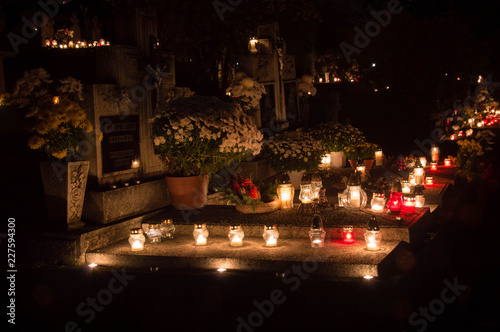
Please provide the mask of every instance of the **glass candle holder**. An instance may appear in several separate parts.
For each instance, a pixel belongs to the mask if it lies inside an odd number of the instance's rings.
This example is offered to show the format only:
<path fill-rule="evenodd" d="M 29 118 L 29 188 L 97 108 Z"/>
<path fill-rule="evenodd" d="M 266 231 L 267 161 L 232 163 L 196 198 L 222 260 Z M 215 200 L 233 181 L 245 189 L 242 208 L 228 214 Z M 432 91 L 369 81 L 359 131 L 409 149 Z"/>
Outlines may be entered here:
<path fill-rule="evenodd" d="M 339 192 L 338 195 L 338 206 L 340 207 L 344 207 L 342 199 L 342 194 L 344 193 Z"/>
<path fill-rule="evenodd" d="M 375 152 L 375 160 L 376 166 L 383 166 L 383 152 L 382 150 L 378 150 L 376 151 Z"/>
<path fill-rule="evenodd" d="M 320 248 L 324 247 L 324 240 L 326 232 L 325 232 L 323 228 L 323 224 L 319 214 L 315 214 L 312 220 L 309 232 L 309 236 L 311 243 L 311 247 L 314 248 Z"/>
<path fill-rule="evenodd" d="M 423 185 L 424 178 L 425 172 L 423 167 L 419 160 L 416 164 L 416 165 L 413 172 L 415 181 L 415 185 Z"/>
<path fill-rule="evenodd" d="M 162 235 L 159 223 L 150 223 L 149 226 L 148 230 L 147 235 L 150 240 L 150 242 L 153 244 L 162 242 L 161 241 Z"/>
<path fill-rule="evenodd" d="M 367 246 L 367 250 L 374 251 L 379 250 L 382 237 L 380 229 L 378 222 L 375 217 L 371 216 L 369 221 L 368 224 L 366 231 L 364 234 L 365 241 Z"/>
<path fill-rule="evenodd" d="M 423 156 L 421 157 L 420 158 L 420 162 L 423 167 L 427 167 L 427 158 Z"/>
<path fill-rule="evenodd" d="M 309 182 L 309 184 L 301 184 L 300 186 L 300 190 L 299 199 L 301 202 L 302 203 L 312 203 L 314 196 L 312 188 L 312 186 Z"/>
<path fill-rule="evenodd" d="M 415 197 L 415 206 L 416 208 L 420 208 L 424 207 L 425 203 L 425 198 L 423 192 L 423 186 L 416 186 L 415 189 L 414 193 Z"/>
<path fill-rule="evenodd" d="M 431 158 L 432 162 L 436 162 L 436 164 L 439 160 L 439 157 L 440 151 L 438 147 L 434 145 L 431 148 Z"/>
<path fill-rule="evenodd" d="M 347 187 L 342 194 L 342 200 L 344 208 L 353 209 L 361 209 L 365 207 L 367 202 L 367 196 L 365 191 L 361 187 L 361 181 L 358 175 L 356 173 L 350 176 Z"/>
<path fill-rule="evenodd" d="M 319 199 L 319 194 L 322 187 L 322 180 L 321 176 L 317 173 L 314 173 L 311 178 L 311 187 L 313 196 L 313 200 L 315 199 Z"/>
<path fill-rule="evenodd" d="M 139 251 L 144 249 L 145 239 L 145 237 L 141 228 L 134 228 L 130 230 L 129 243 L 131 247 L 132 251 Z"/>
<path fill-rule="evenodd" d="M 413 214 L 415 213 L 415 209 L 416 203 L 415 195 L 407 194 L 408 195 L 403 195 L 403 213 L 408 214 Z"/>
<path fill-rule="evenodd" d="M 206 224 L 195 224 L 194 226 L 193 235 L 196 245 L 206 245 L 207 243 L 207 239 L 209 235 L 209 232 L 206 226 Z"/>
<path fill-rule="evenodd" d="M 293 201 L 295 190 L 295 189 L 292 184 L 280 184 L 277 189 L 277 194 L 280 201 L 280 208 L 283 209 L 288 209 L 293 207 Z"/>
<path fill-rule="evenodd" d="M 433 171 L 437 171 L 438 169 L 438 167 L 437 162 L 431 162 L 430 166 L 430 170 Z"/>
<path fill-rule="evenodd" d="M 411 191 L 411 185 L 409 181 L 407 180 L 401 180 L 401 186 L 403 195 L 404 194 L 409 194 Z"/>
<path fill-rule="evenodd" d="M 403 201 L 402 200 L 402 192 L 401 185 L 399 181 L 396 181 L 393 185 L 391 189 L 391 191 L 389 199 L 387 203 L 387 206 L 391 212 L 398 213 L 402 210 Z"/>
<path fill-rule="evenodd" d="M 348 226 L 343 228 L 343 242 L 347 244 L 355 243 L 354 242 L 354 230 L 353 226 Z"/>
<path fill-rule="evenodd" d="M 231 246 L 242 246 L 243 243 L 244 233 L 240 224 L 237 226 L 230 226 L 230 230 L 229 231 L 228 236 Z"/>
<path fill-rule="evenodd" d="M 174 239 L 175 227 L 172 220 L 173 219 L 165 219 L 167 220 L 163 220 L 160 225 L 160 229 L 162 234 L 162 238 L 169 239 Z"/>
<path fill-rule="evenodd" d="M 276 225 L 272 225 L 274 226 L 264 226 L 264 230 L 263 237 L 265 241 L 265 245 L 268 247 L 273 247 L 277 246 L 277 240 L 279 237 L 279 233 Z"/>
<path fill-rule="evenodd" d="M 328 154 L 323 155 L 321 160 L 321 164 L 323 167 L 327 167 L 330 166 L 331 162 L 331 157 L 330 153 L 326 153 Z"/>
<path fill-rule="evenodd" d="M 452 166 L 452 162 L 451 159 L 445 159 L 444 162 L 444 166 L 446 167 L 450 167 Z"/>
<path fill-rule="evenodd" d="M 386 202 L 385 195 L 383 192 L 374 192 L 372 198 L 371 203 L 371 207 L 372 211 L 378 212 L 383 211 Z"/>
<path fill-rule="evenodd" d="M 427 178 L 426 176 L 426 181 L 425 185 L 428 186 L 433 186 L 434 184 L 434 182 L 433 177 L 428 176 Z"/>
<path fill-rule="evenodd" d="M 408 181 L 410 183 L 410 187 L 413 186 L 415 186 L 416 181 L 415 178 L 414 172 L 412 172 L 409 174 Z"/>

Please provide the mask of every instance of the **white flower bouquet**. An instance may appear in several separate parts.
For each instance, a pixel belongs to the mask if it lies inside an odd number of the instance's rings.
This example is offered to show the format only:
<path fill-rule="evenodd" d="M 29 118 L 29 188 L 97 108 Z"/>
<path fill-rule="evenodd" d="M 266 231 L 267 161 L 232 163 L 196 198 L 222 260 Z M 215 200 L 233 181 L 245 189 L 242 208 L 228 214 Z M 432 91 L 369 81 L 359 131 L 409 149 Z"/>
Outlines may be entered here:
<path fill-rule="evenodd" d="M 320 141 L 316 140 L 309 134 L 300 131 L 296 131 L 277 135 L 263 145 L 262 155 L 275 171 L 280 172 L 286 172 L 308 170 L 306 171 L 317 170 L 325 151 Z"/>
<path fill-rule="evenodd" d="M 189 176 L 214 173 L 224 168 L 232 162 L 240 162 L 260 153 L 263 136 L 257 128 L 252 119 L 244 113 L 239 105 L 226 103 L 214 97 L 194 96 L 187 98 L 179 98 L 165 105 L 152 120 L 153 124 L 153 141 L 155 150 L 160 156 L 170 176 Z"/>
<path fill-rule="evenodd" d="M 352 146 L 365 142 L 366 140 L 362 132 L 358 129 L 350 125 L 344 125 L 332 122 L 323 123 L 311 130 L 311 134 L 315 139 L 320 140 L 324 147 L 326 149 L 330 152 L 345 152 L 346 148 Z"/>
<path fill-rule="evenodd" d="M 249 77 L 245 73 L 239 72 L 235 75 L 235 79 L 226 90 L 226 94 L 231 97 L 234 101 L 240 105 L 245 113 L 249 115 L 253 115 L 257 111 L 260 109 L 260 100 L 262 97 L 262 95 L 266 93 L 264 85 Z"/>

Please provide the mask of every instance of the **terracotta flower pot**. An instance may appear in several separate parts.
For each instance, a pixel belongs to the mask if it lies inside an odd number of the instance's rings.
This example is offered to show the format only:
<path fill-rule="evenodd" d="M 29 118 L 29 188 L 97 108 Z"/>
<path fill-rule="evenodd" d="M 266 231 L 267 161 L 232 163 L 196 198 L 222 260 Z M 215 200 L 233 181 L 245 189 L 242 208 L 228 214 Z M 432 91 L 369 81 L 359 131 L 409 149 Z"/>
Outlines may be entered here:
<path fill-rule="evenodd" d="M 365 159 L 364 161 L 365 165 L 365 169 L 368 171 L 372 168 L 374 161 L 374 159 Z"/>
<path fill-rule="evenodd" d="M 208 175 L 204 175 L 200 176 L 178 177 L 166 177 L 171 203 L 174 208 L 178 210 L 190 210 L 202 208 L 205 204 L 207 200 L 209 177 Z"/>
<path fill-rule="evenodd" d="M 357 160 L 349 160 L 350 165 L 353 170 L 356 170 L 357 162 Z"/>

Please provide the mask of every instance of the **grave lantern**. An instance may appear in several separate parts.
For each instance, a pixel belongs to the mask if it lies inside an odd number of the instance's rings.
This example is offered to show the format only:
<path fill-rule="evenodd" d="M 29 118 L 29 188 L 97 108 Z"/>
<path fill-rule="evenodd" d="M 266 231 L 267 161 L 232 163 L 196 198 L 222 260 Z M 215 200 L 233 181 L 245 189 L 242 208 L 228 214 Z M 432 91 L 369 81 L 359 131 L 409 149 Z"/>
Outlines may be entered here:
<path fill-rule="evenodd" d="M 371 207 L 372 211 L 378 212 L 383 210 L 385 206 L 386 201 L 384 192 L 374 192 L 372 198 L 371 203 Z"/>
<path fill-rule="evenodd" d="M 403 202 L 402 201 L 402 191 L 401 184 L 400 182 L 396 180 L 392 186 L 390 195 L 389 199 L 387 203 L 387 206 L 391 212 L 395 212 L 399 213 L 401 211 Z"/>
<path fill-rule="evenodd" d="M 259 45 L 258 39 L 254 37 L 253 37 L 249 39 L 248 47 L 249 51 L 253 54 L 258 53 L 259 51 L 258 47 Z"/>
<path fill-rule="evenodd" d="M 446 167 L 450 167 L 452 166 L 452 162 L 450 158 L 449 160 L 448 158 L 444 160 L 444 166 Z"/>
<path fill-rule="evenodd" d="M 376 166 L 383 166 L 383 152 L 382 150 L 378 150 L 376 151 L 375 152 L 375 158 Z"/>
<path fill-rule="evenodd" d="M 432 186 L 434 184 L 433 177 L 428 176 L 427 178 L 426 176 L 426 186 Z"/>
<path fill-rule="evenodd" d="M 347 244 L 355 243 L 354 242 L 354 230 L 353 226 L 348 226 L 343 228 L 343 242 Z"/>
<path fill-rule="evenodd" d="M 132 251 L 139 251 L 144 249 L 145 237 L 141 228 L 132 228 L 130 231 L 129 241 Z"/>
<path fill-rule="evenodd" d="M 163 220 L 160 225 L 160 229 L 162 234 L 162 238 L 172 239 L 174 238 L 175 228 L 172 219 L 165 219 L 167 220 Z"/>
<path fill-rule="evenodd" d="M 436 164 L 439 160 L 439 156 L 440 152 L 439 147 L 438 147 L 435 145 L 434 144 L 431 148 L 431 158 L 432 162 L 436 162 Z"/>
<path fill-rule="evenodd" d="M 414 173 L 415 183 L 416 186 L 423 185 L 424 175 L 425 174 L 424 169 L 419 159 L 416 163 L 415 165 L 413 173 Z"/>
<path fill-rule="evenodd" d="M 194 225 L 193 236 L 197 245 L 206 245 L 207 243 L 207 239 L 209 235 L 209 232 L 207 228 L 205 223 L 203 224 L 196 224 Z"/>
<path fill-rule="evenodd" d="M 437 162 L 431 162 L 430 169 L 432 171 L 437 171 L 438 167 Z"/>
<path fill-rule="evenodd" d="M 356 169 L 356 173 L 357 171 L 360 177 L 361 182 L 364 182 L 366 179 L 366 167 L 363 160 L 361 159 L 360 158 L 357 162 Z"/>
<path fill-rule="evenodd" d="M 416 186 L 415 189 L 414 193 L 415 197 L 415 207 L 420 208 L 424 207 L 425 203 L 425 198 L 423 192 L 423 186 Z"/>
<path fill-rule="evenodd" d="M 150 241 L 152 244 L 159 243 L 161 242 L 162 234 L 160 228 L 160 224 L 158 223 L 150 223 L 149 226 L 148 230 L 147 235 L 150 240 Z"/>
<path fill-rule="evenodd" d="M 279 237 L 279 233 L 276 225 L 272 225 L 274 226 L 264 226 L 264 230 L 263 237 L 265 241 L 265 245 L 268 247 L 272 247 L 277 246 L 277 240 Z"/>
<path fill-rule="evenodd" d="M 322 187 L 322 179 L 319 173 L 314 173 L 311 178 L 311 185 L 313 196 L 313 200 L 315 199 L 319 199 L 319 194 Z"/>
<path fill-rule="evenodd" d="M 369 219 L 368 225 L 366 231 L 364 234 L 365 241 L 367 246 L 367 250 L 379 250 L 380 248 L 381 238 L 382 238 L 379 225 L 376 218 L 373 216 Z"/>
<path fill-rule="evenodd" d="M 420 162 L 423 168 L 424 166 L 424 169 L 427 165 L 427 160 L 425 156 L 421 156 L 423 157 L 420 157 Z"/>
<path fill-rule="evenodd" d="M 403 197 L 403 212 L 406 214 L 413 214 L 415 213 L 416 199 L 414 194 L 404 194 Z"/>
<path fill-rule="evenodd" d="M 301 203 L 298 210 L 299 213 L 305 213 L 307 214 L 312 213 L 314 196 L 311 180 L 312 180 L 311 174 L 305 173 L 301 179 L 299 199 Z"/>
<path fill-rule="evenodd" d="M 295 192 L 295 189 L 291 183 L 289 176 L 285 173 L 282 173 L 278 178 L 278 183 L 277 194 L 281 204 L 280 205 L 281 209 L 288 209 L 293 207 L 293 200 Z"/>
<path fill-rule="evenodd" d="M 404 194 L 409 194 L 411 191 L 411 185 L 409 181 L 407 180 L 401 180 L 401 186 L 403 195 Z"/>
<path fill-rule="evenodd" d="M 240 224 L 237 226 L 230 226 L 230 230 L 229 231 L 228 236 L 231 246 L 242 246 L 243 243 L 244 233 Z"/>
<path fill-rule="evenodd" d="M 331 155 L 332 154 L 328 153 L 322 156 L 321 165 L 324 167 L 326 167 L 330 165 L 331 163 Z"/>
<path fill-rule="evenodd" d="M 357 209 L 361 209 L 365 207 L 367 202 L 367 196 L 365 191 L 361 187 L 361 181 L 358 174 L 354 173 L 349 179 L 347 184 L 347 188 L 343 191 L 342 196 L 342 203 L 345 208 Z"/>
<path fill-rule="evenodd" d="M 319 214 L 315 214 L 312 220 L 309 232 L 309 236 L 311 243 L 311 247 L 314 248 L 320 248 L 324 247 L 324 240 L 326 232 L 324 231 L 323 227 L 323 223 L 321 218 Z"/>

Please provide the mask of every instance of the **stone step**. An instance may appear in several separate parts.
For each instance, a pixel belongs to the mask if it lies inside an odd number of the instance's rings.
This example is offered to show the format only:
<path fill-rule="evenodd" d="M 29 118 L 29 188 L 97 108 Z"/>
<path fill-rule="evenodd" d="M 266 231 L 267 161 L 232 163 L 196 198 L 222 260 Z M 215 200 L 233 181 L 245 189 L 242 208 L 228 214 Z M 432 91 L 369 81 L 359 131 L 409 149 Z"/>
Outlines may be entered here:
<path fill-rule="evenodd" d="M 86 263 L 107 266 L 116 266 L 132 268 L 151 268 L 155 270 L 212 270 L 221 269 L 283 274 L 297 266 L 305 270 L 315 271 L 317 275 L 341 278 L 356 278 L 368 276 L 379 277 L 379 267 L 386 258 L 400 242 L 396 241 L 389 241 L 382 239 L 381 250 L 377 251 L 368 251 L 364 241 L 358 240 L 352 244 L 345 244 L 341 241 L 327 237 L 324 248 L 311 248 L 309 239 L 297 238 L 278 238 L 278 247 L 266 247 L 262 238 L 245 236 L 242 247 L 231 247 L 227 237 L 217 237 L 209 236 L 207 246 L 196 246 L 192 236 L 183 235 L 156 244 L 146 243 L 144 250 L 140 251 L 132 251 L 127 240 L 120 241 L 107 247 L 91 251 L 86 253 Z"/>

